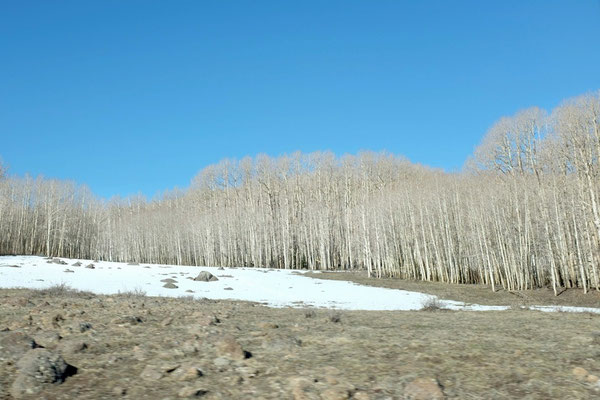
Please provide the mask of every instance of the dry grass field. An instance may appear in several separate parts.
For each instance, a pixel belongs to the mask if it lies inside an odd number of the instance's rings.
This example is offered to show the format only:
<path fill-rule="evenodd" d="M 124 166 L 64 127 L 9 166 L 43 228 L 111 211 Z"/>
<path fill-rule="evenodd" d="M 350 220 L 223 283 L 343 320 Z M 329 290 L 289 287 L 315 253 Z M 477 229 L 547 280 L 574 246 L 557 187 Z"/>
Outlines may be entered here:
<path fill-rule="evenodd" d="M 139 292 L 107 297 L 55 287 L 46 291 L 0 290 L 0 399 L 167 399 L 190 398 L 221 399 L 587 399 L 599 396 L 600 316 L 588 314 L 546 313 L 531 311 L 482 312 L 426 311 L 381 312 L 292 309 L 273 309 L 251 303 L 241 302 L 146 297 Z"/>

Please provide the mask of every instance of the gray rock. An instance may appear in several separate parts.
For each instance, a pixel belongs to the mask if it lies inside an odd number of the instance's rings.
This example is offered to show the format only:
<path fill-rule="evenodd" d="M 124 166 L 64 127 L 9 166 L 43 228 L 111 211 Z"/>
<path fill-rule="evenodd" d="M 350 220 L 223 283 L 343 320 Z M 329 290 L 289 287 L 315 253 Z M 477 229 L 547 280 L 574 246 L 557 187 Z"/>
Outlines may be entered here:
<path fill-rule="evenodd" d="M 67 341 L 63 341 L 58 345 L 57 350 L 64 354 L 73 354 L 85 352 L 88 348 L 88 345 L 84 341 L 78 340 L 69 340 Z"/>
<path fill-rule="evenodd" d="M 47 331 L 42 331 L 33 335 L 33 339 L 34 339 L 36 343 L 43 347 L 48 348 L 53 348 L 57 346 L 59 342 L 62 338 L 58 333 L 54 331 L 50 331 L 46 330 Z"/>
<path fill-rule="evenodd" d="M 165 288 L 174 289 L 178 288 L 178 286 L 174 284 L 169 282 L 162 286 Z"/>
<path fill-rule="evenodd" d="M 218 281 L 218 278 L 211 274 L 210 272 L 206 271 L 202 271 L 192 280 L 197 281 L 209 282 L 212 281 Z"/>
<path fill-rule="evenodd" d="M 140 375 L 141 378 L 145 380 L 151 381 L 155 381 L 160 379 L 164 376 L 163 375 L 162 369 L 156 366 L 151 365 L 147 365 L 144 369 Z"/>
<path fill-rule="evenodd" d="M 74 263 L 71 265 L 75 267 L 79 267 L 83 264 L 82 263 L 78 261 Z"/>
<path fill-rule="evenodd" d="M 161 280 L 161 282 L 168 283 L 176 283 L 178 282 L 174 279 L 170 278 L 166 278 L 166 279 Z"/>
<path fill-rule="evenodd" d="M 88 264 L 85 268 L 91 269 L 95 269 L 95 268 L 94 264 Z"/>
<path fill-rule="evenodd" d="M 31 350 L 22 358 L 18 361 L 17 366 L 18 371 L 17 376 L 11 388 L 11 395 L 16 398 L 20 398 L 27 395 L 35 394 L 42 390 L 47 384 L 59 384 L 65 381 L 66 378 L 78 372 L 76 368 L 66 363 L 60 355 L 45 349 L 39 348 Z"/>

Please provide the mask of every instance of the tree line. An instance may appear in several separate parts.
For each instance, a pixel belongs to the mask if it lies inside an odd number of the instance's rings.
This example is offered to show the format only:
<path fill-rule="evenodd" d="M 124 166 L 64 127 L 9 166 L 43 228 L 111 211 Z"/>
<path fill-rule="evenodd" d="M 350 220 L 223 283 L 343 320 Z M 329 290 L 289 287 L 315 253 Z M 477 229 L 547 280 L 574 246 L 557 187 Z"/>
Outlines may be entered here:
<path fill-rule="evenodd" d="M 500 119 L 489 130 L 460 173 L 450 173 L 416 164 L 392 154 L 367 152 L 339 157 L 327 152 L 226 160 L 201 170 L 187 190 L 174 190 L 150 201 L 140 196 L 107 200 L 96 197 L 86 187 L 51 179 L 9 176 L 0 168 L 0 254 L 40 254 L 76 258 L 196 265 L 323 269 L 364 269 L 372 276 L 458 283 L 478 283 L 514 291 L 549 286 L 556 290 L 575 287 L 600 290 L 600 161 L 600 92 L 567 100 L 550 113 L 534 107 Z"/>

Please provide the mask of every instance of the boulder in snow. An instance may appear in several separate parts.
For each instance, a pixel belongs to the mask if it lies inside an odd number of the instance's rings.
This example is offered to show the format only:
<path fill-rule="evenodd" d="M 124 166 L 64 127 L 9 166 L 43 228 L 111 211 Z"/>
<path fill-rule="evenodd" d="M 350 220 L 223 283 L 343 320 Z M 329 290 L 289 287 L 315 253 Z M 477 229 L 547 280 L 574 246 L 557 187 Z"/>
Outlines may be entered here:
<path fill-rule="evenodd" d="M 212 281 L 218 281 L 218 278 L 211 274 L 210 272 L 206 271 L 202 271 L 192 280 L 197 281 L 209 282 Z"/>

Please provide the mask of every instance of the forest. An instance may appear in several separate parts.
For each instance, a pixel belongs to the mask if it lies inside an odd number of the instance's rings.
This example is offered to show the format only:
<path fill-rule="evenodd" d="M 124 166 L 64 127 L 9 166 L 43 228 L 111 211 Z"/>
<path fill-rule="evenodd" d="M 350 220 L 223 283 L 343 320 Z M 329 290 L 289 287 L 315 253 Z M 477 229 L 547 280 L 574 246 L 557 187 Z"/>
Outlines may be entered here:
<path fill-rule="evenodd" d="M 200 171 L 186 190 L 174 190 L 149 200 L 141 196 L 105 199 L 96 196 L 85 186 L 53 179 L 13 176 L 0 166 L 0 254 L 41 255 L 116 261 L 216 266 L 265 267 L 293 269 L 335 270 L 364 269 L 371 276 L 456 283 L 489 285 L 493 289 L 521 290 L 551 286 L 556 293 L 562 288 L 600 289 L 600 91 L 566 100 L 549 113 L 535 106 L 499 120 L 492 125 L 460 172 L 447 172 L 416 164 L 393 154 L 366 152 L 338 157 L 329 152 L 297 153 L 275 157 L 263 155 L 239 160 L 225 160 Z"/>

